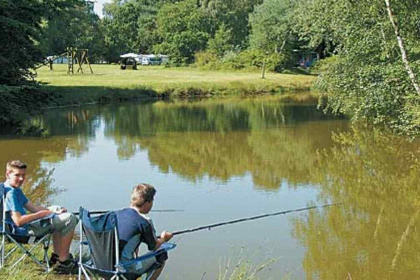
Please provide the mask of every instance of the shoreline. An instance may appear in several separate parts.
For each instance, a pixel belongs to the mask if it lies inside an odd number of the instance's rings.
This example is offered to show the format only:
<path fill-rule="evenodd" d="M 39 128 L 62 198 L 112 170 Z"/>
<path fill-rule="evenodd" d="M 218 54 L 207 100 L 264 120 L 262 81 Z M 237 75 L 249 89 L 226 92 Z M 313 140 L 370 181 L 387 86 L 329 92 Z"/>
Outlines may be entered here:
<path fill-rule="evenodd" d="M 54 70 L 50 71 L 46 66 L 38 70 L 36 81 L 24 86 L 0 86 L 0 93 L 0 113 L 0 125 L 2 133 L 20 133 L 34 130 L 28 127 L 21 129 L 29 118 L 46 110 L 78 106 L 136 101 L 143 101 L 164 100 L 174 98 L 201 98 L 235 96 L 255 96 L 267 94 L 297 94 L 309 91 L 315 78 L 309 75 L 301 75 L 266 73 L 266 79 L 262 79 L 257 72 L 212 71 L 193 68 L 167 68 L 159 66 L 145 66 L 136 70 L 120 70 L 118 65 L 93 65 L 94 74 L 80 74 L 68 75 L 66 65 L 54 65 Z"/>

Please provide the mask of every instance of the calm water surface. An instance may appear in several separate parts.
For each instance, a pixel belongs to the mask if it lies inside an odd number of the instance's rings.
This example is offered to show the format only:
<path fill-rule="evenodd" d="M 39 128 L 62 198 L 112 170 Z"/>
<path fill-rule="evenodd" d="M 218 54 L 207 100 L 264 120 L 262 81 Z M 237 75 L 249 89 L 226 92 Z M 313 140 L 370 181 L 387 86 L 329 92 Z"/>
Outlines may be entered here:
<path fill-rule="evenodd" d="M 45 138 L 0 138 L 0 162 L 4 163 L 11 158 L 21 158 L 29 164 L 30 176 L 25 190 L 35 200 L 50 204 L 61 204 L 75 212 L 80 205 L 92 210 L 115 209 L 128 206 L 131 187 L 140 182 L 149 182 L 158 188 L 154 209 L 179 209 L 183 212 L 151 213 L 158 231 L 166 230 L 175 231 L 238 218 L 332 202 L 342 204 L 328 209 L 268 218 L 177 236 L 172 240 L 179 245 L 170 255 L 170 261 L 161 279 L 179 280 L 216 279 L 218 275 L 231 274 L 239 263 L 252 271 L 263 265 L 268 265 L 256 274 L 263 279 L 420 279 L 420 236 L 419 232 L 420 192 L 419 142 L 407 140 L 368 129 L 351 128 L 346 120 L 324 115 L 316 110 L 316 105 L 283 103 L 278 97 L 261 97 L 257 98 L 197 101 L 191 102 L 184 101 L 98 106 L 57 110 L 32 120 L 48 129 Z"/>

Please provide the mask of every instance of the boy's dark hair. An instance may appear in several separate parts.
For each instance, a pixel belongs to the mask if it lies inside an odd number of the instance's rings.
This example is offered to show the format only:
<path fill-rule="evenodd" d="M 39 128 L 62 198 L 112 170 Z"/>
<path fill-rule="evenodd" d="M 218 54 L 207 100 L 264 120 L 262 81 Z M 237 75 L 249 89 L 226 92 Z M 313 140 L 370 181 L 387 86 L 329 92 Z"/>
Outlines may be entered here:
<path fill-rule="evenodd" d="M 9 171 L 12 169 L 26 169 L 27 167 L 26 163 L 23 162 L 19 160 L 12 160 L 8 162 L 7 161 L 6 170 Z"/>
<path fill-rule="evenodd" d="M 137 208 L 141 207 L 145 202 L 149 202 L 153 201 L 156 191 L 154 187 L 151 185 L 146 183 L 142 183 L 134 187 L 131 196 L 131 205 Z"/>

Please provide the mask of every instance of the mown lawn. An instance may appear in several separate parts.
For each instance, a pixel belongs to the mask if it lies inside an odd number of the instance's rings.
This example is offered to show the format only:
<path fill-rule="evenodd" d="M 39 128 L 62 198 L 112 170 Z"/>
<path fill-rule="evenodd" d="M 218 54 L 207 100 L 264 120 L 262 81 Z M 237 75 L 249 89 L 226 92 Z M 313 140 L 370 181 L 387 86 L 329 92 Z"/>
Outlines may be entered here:
<path fill-rule="evenodd" d="M 314 76 L 304 75 L 266 73 L 266 78 L 262 80 L 260 72 L 239 72 L 211 71 L 206 70 L 201 71 L 194 68 L 166 68 L 162 66 L 139 66 L 139 70 L 120 70 L 119 65 L 91 65 L 95 74 L 91 74 L 89 69 L 85 66 L 83 68 L 85 74 L 77 73 L 73 75 L 67 75 L 67 65 L 61 64 L 55 64 L 52 72 L 46 66 L 39 68 L 37 72 L 38 76 L 36 80 L 49 83 L 55 86 L 90 86 L 120 88 L 126 88 L 130 89 L 140 87 L 149 87 L 161 92 L 167 88 L 176 87 L 200 86 L 207 87 L 211 85 L 224 86 L 229 86 L 241 84 L 253 85 L 259 87 L 279 87 L 291 89 L 308 89 L 314 80 Z"/>
<path fill-rule="evenodd" d="M 78 73 L 67 75 L 67 65 L 60 65 L 56 64 L 51 72 L 46 65 L 37 70 L 37 81 L 45 83 L 50 90 L 57 91 L 63 94 L 63 98 L 58 102 L 63 104 L 104 101 L 133 99 L 137 96 L 192 96 L 253 94 L 303 91 L 309 90 L 315 78 L 314 76 L 305 75 L 266 73 L 266 78 L 262 80 L 260 72 L 220 71 L 203 71 L 193 68 L 166 68 L 162 66 L 139 66 L 139 70 L 120 70 L 119 65 L 92 65 L 93 75 L 85 65 L 84 74 Z"/>

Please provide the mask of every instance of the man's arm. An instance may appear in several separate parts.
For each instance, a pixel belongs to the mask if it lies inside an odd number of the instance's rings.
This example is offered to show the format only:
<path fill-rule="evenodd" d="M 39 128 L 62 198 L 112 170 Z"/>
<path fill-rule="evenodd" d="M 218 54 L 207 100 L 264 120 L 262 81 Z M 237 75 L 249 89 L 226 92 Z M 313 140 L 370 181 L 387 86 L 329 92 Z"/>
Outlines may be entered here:
<path fill-rule="evenodd" d="M 11 217 L 16 226 L 20 227 L 28 223 L 37 219 L 39 219 L 49 215 L 54 212 L 47 210 L 41 210 L 35 213 L 32 213 L 24 215 L 21 215 L 19 212 L 11 211 Z"/>

